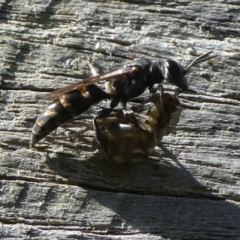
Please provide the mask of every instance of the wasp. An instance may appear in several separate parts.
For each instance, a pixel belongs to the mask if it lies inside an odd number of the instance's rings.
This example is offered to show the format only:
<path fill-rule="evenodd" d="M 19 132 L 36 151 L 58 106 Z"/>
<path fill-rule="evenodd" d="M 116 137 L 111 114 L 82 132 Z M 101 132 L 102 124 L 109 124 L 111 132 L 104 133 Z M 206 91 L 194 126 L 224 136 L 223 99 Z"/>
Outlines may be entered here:
<path fill-rule="evenodd" d="M 154 61 L 144 58 L 140 58 L 128 64 L 121 68 L 94 76 L 81 81 L 56 90 L 46 95 L 46 99 L 52 101 L 38 117 L 32 131 L 32 136 L 30 144 L 31 148 L 33 146 L 42 139 L 61 125 L 74 119 L 86 111 L 92 106 L 106 99 L 111 99 L 110 107 L 99 112 L 98 117 L 101 118 L 109 115 L 117 105 L 121 102 L 124 108 L 130 99 L 140 96 L 147 88 L 153 93 L 156 92 L 155 85 L 160 84 L 165 80 L 175 85 L 184 91 L 192 91 L 188 86 L 186 76 L 192 66 L 212 58 L 216 56 L 209 56 L 212 52 L 212 50 L 193 61 L 189 66 L 185 68 L 180 64 L 173 60 L 161 61 Z M 106 91 L 95 84 L 101 81 L 106 81 L 107 84 Z"/>
<path fill-rule="evenodd" d="M 109 116 L 102 118 L 95 117 L 93 121 L 93 125 L 95 132 L 97 143 L 107 159 L 115 163 L 132 162 L 136 162 L 150 155 L 154 152 L 157 142 L 161 141 L 163 137 L 173 131 L 179 120 L 182 109 L 177 95 L 173 95 L 163 92 L 163 87 L 161 92 L 159 91 L 151 96 L 148 101 L 138 107 L 137 109 L 133 110 L 124 111 L 124 109 L 114 110 Z"/>

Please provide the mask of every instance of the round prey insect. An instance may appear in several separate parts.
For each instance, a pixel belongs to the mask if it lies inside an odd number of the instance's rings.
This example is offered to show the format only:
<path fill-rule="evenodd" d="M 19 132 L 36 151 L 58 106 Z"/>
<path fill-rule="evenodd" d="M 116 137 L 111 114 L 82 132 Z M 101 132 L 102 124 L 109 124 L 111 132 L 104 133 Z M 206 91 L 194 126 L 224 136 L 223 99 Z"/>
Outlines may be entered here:
<path fill-rule="evenodd" d="M 138 108 L 133 111 L 115 110 L 108 116 L 104 118 L 94 117 L 93 124 L 97 142 L 100 149 L 109 160 L 115 163 L 131 162 L 135 162 L 147 157 L 153 153 L 156 145 L 162 138 L 165 135 L 169 134 L 174 129 L 178 122 L 181 114 L 181 109 L 178 97 L 167 93 L 163 93 L 158 92 L 152 95 L 147 102 L 142 105 L 138 106 Z"/>

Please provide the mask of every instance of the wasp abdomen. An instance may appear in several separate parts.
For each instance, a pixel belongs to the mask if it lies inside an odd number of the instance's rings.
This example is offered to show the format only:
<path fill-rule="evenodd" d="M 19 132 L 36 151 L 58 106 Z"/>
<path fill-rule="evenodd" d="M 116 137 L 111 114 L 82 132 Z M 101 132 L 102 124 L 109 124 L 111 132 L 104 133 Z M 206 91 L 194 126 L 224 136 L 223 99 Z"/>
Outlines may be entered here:
<path fill-rule="evenodd" d="M 100 88 L 93 84 L 85 86 L 84 85 L 84 89 L 80 88 L 64 94 L 47 106 L 42 114 L 39 115 L 34 126 L 32 130 L 33 135 L 30 144 L 32 146 L 45 137 L 54 130 L 61 125 L 75 118 L 89 109 L 92 105 L 97 103 L 105 99 L 110 99 L 109 94 L 108 94 Z"/>
<path fill-rule="evenodd" d="M 46 136 L 53 131 L 58 127 L 64 123 L 72 119 L 73 118 L 71 114 L 64 107 L 61 103 L 60 100 L 55 100 L 55 101 L 46 107 L 43 113 L 39 115 L 34 126 L 32 130 L 33 135 L 31 141 L 30 146 L 32 146 Z"/>

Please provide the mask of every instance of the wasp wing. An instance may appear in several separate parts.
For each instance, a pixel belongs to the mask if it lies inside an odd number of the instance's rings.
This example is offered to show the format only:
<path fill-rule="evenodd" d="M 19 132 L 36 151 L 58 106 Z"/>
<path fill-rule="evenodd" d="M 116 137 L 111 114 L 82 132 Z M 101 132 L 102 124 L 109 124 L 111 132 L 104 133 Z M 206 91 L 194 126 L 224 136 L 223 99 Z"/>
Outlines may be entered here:
<path fill-rule="evenodd" d="M 58 98 L 63 94 L 67 93 L 73 90 L 78 89 L 83 91 L 85 89 L 84 86 L 95 83 L 101 81 L 113 81 L 117 79 L 122 77 L 129 76 L 139 71 L 140 69 L 139 67 L 135 66 L 128 66 L 121 68 L 105 73 L 85 79 L 80 82 L 75 83 L 62 88 L 60 88 L 46 95 L 45 98 L 48 100 L 54 100 Z"/>

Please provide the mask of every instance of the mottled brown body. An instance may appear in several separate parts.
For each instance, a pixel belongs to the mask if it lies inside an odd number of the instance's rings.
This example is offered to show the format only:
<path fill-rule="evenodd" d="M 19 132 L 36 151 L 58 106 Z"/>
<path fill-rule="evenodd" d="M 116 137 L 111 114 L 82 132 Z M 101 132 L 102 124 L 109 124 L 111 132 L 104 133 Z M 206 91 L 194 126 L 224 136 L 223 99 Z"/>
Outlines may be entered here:
<path fill-rule="evenodd" d="M 132 162 L 141 160 L 143 157 L 147 157 L 149 155 L 154 151 L 155 141 L 154 133 L 150 131 L 140 128 L 138 132 L 137 126 L 132 122 L 125 116 L 120 118 L 113 115 L 104 119 L 95 119 L 94 127 L 96 131 L 96 138 L 102 151 L 109 160 L 117 163 L 121 163 L 127 161 L 132 161 Z"/>
<path fill-rule="evenodd" d="M 161 107 L 158 108 L 159 115 L 158 115 L 156 127 L 156 137 L 158 141 L 162 141 L 163 136 L 170 134 L 174 129 L 178 123 L 181 115 L 182 109 L 180 106 L 180 103 L 176 95 L 174 96 L 167 93 L 162 94 L 162 98 L 161 103 L 162 101 Z M 159 97 L 158 100 L 155 100 L 155 105 L 159 105 Z"/>
<path fill-rule="evenodd" d="M 161 140 L 163 136 L 169 134 L 174 128 L 177 125 L 181 112 L 180 104 L 178 98 L 167 93 L 162 94 L 156 93 L 149 99 L 148 103 L 143 105 L 142 111 L 134 112 L 132 116 L 127 114 L 114 114 L 102 119 L 94 118 L 94 127 L 98 144 L 108 159 L 116 163 L 128 162 L 129 161 L 133 162 L 138 161 L 148 156 L 153 153 L 157 142 Z"/>
<path fill-rule="evenodd" d="M 110 99 L 109 94 L 108 94 L 100 88 L 93 84 L 91 84 L 86 86 L 82 87 L 59 96 L 59 98 L 55 100 L 47 106 L 42 114 L 38 117 L 34 126 L 32 130 L 32 138 L 30 144 L 32 146 L 42 139 L 61 125 L 75 118 L 89 109 L 92 105 L 97 103 L 105 99 Z"/>

